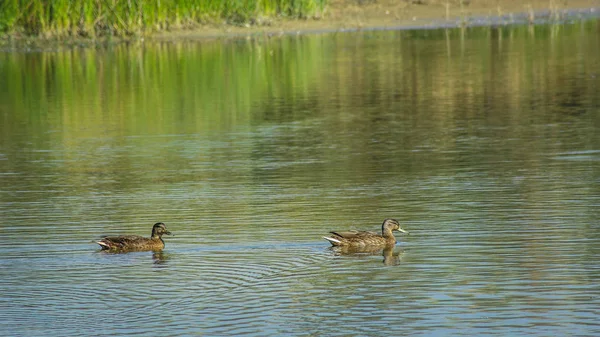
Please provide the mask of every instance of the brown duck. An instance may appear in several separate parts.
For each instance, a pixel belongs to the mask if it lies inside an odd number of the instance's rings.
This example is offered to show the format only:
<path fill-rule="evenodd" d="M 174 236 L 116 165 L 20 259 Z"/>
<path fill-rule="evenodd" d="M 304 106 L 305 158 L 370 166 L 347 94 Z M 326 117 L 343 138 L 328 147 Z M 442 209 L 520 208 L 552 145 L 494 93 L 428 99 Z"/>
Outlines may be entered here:
<path fill-rule="evenodd" d="M 410 233 L 402 228 L 396 219 L 385 219 L 382 225 L 382 234 L 366 231 L 344 231 L 346 232 L 335 231 L 329 232 L 333 235 L 329 237 L 322 237 L 330 242 L 332 246 L 345 247 L 356 249 L 362 249 L 376 247 L 382 247 L 395 245 L 397 241 L 393 234 L 395 230 L 408 234 Z"/>
<path fill-rule="evenodd" d="M 163 249 L 165 245 L 161 235 L 171 235 L 171 232 L 168 231 L 164 223 L 160 222 L 154 225 L 152 229 L 152 233 L 150 238 L 146 238 L 141 236 L 135 235 L 107 236 L 96 242 L 101 246 L 102 250 L 117 251 L 159 251 Z"/>

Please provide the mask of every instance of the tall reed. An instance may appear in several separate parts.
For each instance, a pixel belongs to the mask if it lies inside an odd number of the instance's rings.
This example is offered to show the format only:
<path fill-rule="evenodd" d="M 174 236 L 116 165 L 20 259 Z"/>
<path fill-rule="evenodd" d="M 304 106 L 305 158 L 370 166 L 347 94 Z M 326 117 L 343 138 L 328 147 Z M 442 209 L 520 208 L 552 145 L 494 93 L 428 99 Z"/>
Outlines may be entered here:
<path fill-rule="evenodd" d="M 306 18 L 318 16 L 325 6 L 327 0 L 76 0 L 1 0 L 0 5 L 0 32 L 16 32 L 28 35 L 89 36 L 104 36 L 111 35 L 122 36 L 169 29 L 190 27 L 209 22 L 226 22 L 232 24 L 255 22 L 257 18 L 280 16 L 294 18 Z"/>

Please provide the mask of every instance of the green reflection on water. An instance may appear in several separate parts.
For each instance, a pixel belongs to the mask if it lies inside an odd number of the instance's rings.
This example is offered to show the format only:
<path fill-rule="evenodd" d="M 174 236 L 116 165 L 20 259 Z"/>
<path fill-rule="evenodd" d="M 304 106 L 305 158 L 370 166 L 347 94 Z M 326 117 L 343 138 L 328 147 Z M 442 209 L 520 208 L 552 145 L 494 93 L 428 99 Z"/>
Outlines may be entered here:
<path fill-rule="evenodd" d="M 42 135 L 45 130 L 58 131 L 65 141 L 82 136 L 104 136 L 107 132 L 117 135 L 132 135 L 149 133 L 168 134 L 228 129 L 233 125 L 248 123 L 253 105 L 265 97 L 292 97 L 308 90 L 309 81 L 313 77 L 311 69 L 318 70 L 320 66 L 320 39 L 304 38 L 251 41 L 244 41 L 142 45 L 134 47 L 123 45 L 106 50 L 89 49 L 55 53 L 3 54 L 0 73 L 5 80 L 1 82 L 3 108 L 9 123 L 4 125 L 4 131 L 20 133 L 26 131 L 33 135 Z"/>
<path fill-rule="evenodd" d="M 598 76 L 594 73 L 596 58 L 587 56 L 598 53 L 597 20 L 569 25 L 560 25 L 413 31 L 401 31 L 292 37 L 221 42 L 154 44 L 131 46 L 122 45 L 105 50 L 91 49 L 52 53 L 4 53 L 0 58 L 0 108 L 3 114 L 3 144 L 9 147 L 14 142 L 25 139 L 38 145 L 48 141 L 67 144 L 79 138 L 149 134 L 172 134 L 216 132 L 254 124 L 299 120 L 310 116 L 337 113 L 339 123 L 336 127 L 356 129 L 388 126 L 390 112 L 404 116 L 410 114 L 414 122 L 427 123 L 434 128 L 450 128 L 458 113 L 475 115 L 483 110 L 502 110 L 504 118 L 521 119 L 517 114 L 526 104 L 545 109 L 558 109 L 573 114 L 581 113 L 577 107 L 594 98 Z M 362 109 L 359 115 L 347 116 L 357 109 Z"/>

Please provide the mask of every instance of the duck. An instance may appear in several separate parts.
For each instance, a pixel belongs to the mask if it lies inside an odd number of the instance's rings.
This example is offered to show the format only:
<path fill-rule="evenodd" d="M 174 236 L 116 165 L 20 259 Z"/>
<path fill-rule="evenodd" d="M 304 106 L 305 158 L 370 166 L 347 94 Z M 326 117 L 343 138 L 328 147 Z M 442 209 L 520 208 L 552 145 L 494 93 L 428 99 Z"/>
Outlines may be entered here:
<path fill-rule="evenodd" d="M 347 231 L 343 232 L 339 231 L 334 231 L 330 232 L 331 236 L 324 236 L 323 238 L 330 242 L 333 247 L 345 247 L 357 250 L 364 249 L 373 249 L 376 247 L 383 247 L 396 245 L 397 241 L 393 234 L 393 231 L 399 231 L 406 234 L 411 234 L 402 228 L 397 220 L 393 219 L 385 219 L 382 224 L 382 230 L 381 234 L 368 231 Z"/>
<path fill-rule="evenodd" d="M 150 238 L 134 235 L 106 236 L 95 242 L 100 245 L 102 250 L 113 251 L 159 251 L 166 247 L 161 235 L 171 235 L 171 232 L 167 230 L 166 226 L 163 222 L 159 222 L 153 225 L 151 236 Z"/>

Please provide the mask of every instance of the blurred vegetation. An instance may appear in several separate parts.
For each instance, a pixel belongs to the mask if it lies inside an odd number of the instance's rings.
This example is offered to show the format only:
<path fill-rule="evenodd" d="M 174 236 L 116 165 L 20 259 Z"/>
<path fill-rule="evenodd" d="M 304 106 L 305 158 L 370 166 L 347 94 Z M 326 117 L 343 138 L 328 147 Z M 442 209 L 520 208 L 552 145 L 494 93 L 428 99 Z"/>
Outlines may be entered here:
<path fill-rule="evenodd" d="M 325 0 L 175 0 L 171 1 L 149 0 L 81 0 L 77 1 L 65 0 L 42 1 L 38 0 L 3 0 L 0 4 L 0 32 L 18 32 L 28 35 L 61 36 L 78 36 L 89 37 L 113 35 L 120 36 L 177 28 L 193 27 L 199 24 L 223 20 L 231 24 L 256 23 L 263 17 L 281 16 L 295 18 L 305 18 L 319 15 L 325 6 Z"/>

